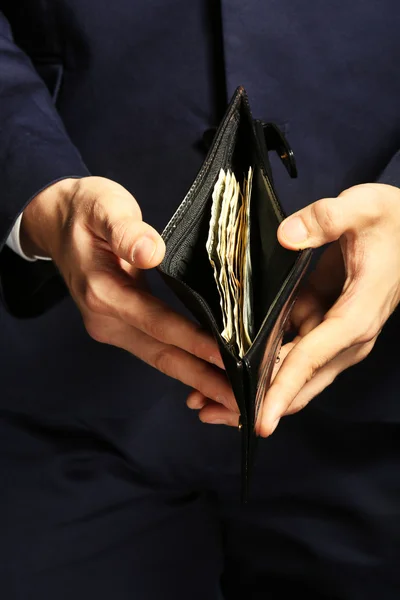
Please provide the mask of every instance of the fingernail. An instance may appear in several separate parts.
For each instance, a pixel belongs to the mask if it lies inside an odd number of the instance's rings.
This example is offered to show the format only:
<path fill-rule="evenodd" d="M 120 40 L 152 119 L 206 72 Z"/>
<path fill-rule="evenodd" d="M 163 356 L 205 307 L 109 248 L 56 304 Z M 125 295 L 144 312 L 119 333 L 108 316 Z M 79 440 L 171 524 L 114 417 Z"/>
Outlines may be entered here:
<path fill-rule="evenodd" d="M 216 419 L 214 420 L 206 422 L 209 424 L 226 425 L 227 425 L 227 422 L 221 419 Z"/>
<path fill-rule="evenodd" d="M 145 264 L 150 263 L 156 251 L 157 246 L 153 239 L 146 237 L 141 237 L 135 245 L 133 250 L 132 259 L 133 263 L 139 262 Z"/>
<path fill-rule="evenodd" d="M 295 218 L 290 218 L 283 224 L 282 229 L 282 236 L 287 241 L 293 244 L 297 244 L 306 241 L 308 237 L 308 232 L 303 221 L 300 217 L 293 217 Z"/>

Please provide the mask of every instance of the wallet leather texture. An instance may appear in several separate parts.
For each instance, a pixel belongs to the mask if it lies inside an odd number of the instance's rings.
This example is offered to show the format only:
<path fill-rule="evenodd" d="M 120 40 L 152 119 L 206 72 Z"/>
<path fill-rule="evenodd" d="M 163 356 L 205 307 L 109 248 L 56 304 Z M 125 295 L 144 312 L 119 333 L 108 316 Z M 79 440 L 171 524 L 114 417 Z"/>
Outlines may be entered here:
<path fill-rule="evenodd" d="M 162 233 L 166 246 L 165 257 L 158 270 L 166 282 L 199 322 L 212 333 L 219 346 L 226 371 L 240 411 L 242 499 L 245 503 L 248 497 L 250 476 L 257 439 L 255 426 L 280 349 L 287 322 L 294 303 L 298 287 L 307 270 L 312 250 L 296 252 L 285 249 L 277 242 L 277 229 L 285 215 L 277 197 L 268 156 L 268 151 L 277 151 L 292 178 L 297 175 L 293 153 L 283 134 L 275 124 L 262 122 L 253 119 L 245 89 L 238 87 L 212 142 L 207 157 L 189 191 Z M 253 304 L 254 339 L 246 354 L 240 359 L 233 346 L 221 338 L 222 314 L 217 287 L 207 253 L 206 247 L 211 211 L 212 193 L 221 168 L 230 170 L 241 180 L 250 166 L 253 170 L 253 182 L 250 205 L 250 249 L 252 269 L 251 281 Z"/>

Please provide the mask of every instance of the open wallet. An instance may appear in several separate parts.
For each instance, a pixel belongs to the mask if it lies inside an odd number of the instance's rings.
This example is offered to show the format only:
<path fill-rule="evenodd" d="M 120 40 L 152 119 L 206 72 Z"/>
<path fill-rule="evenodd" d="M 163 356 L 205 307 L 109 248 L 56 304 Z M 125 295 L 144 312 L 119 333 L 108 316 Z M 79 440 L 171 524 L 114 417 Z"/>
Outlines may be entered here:
<path fill-rule="evenodd" d="M 253 119 L 245 89 L 238 87 L 217 130 L 202 167 L 184 199 L 162 233 L 167 252 L 159 270 L 165 281 L 194 316 L 216 339 L 240 412 L 242 501 L 247 503 L 251 470 L 257 441 L 255 428 L 280 350 L 298 287 L 306 272 L 312 250 L 296 252 L 282 248 L 277 239 L 277 228 L 285 217 L 274 187 L 268 153 L 276 150 L 291 177 L 297 176 L 293 153 L 280 129 L 274 123 L 263 123 Z"/>

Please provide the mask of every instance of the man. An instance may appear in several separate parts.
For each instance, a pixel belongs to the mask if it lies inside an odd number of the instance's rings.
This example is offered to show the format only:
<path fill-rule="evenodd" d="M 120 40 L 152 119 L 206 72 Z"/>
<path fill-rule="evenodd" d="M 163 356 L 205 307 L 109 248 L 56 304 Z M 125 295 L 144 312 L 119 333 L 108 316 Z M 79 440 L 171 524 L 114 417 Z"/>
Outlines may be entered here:
<path fill-rule="evenodd" d="M 363 599 L 399 597 L 399 424 L 397 348 L 398 312 L 378 335 L 399 301 L 400 171 L 398 98 L 399 15 L 396 0 L 327 4 L 312 2 L 169 1 L 101 4 L 90 0 L 48 2 L 2 0 L 0 51 L 0 217 L 2 305 L 0 459 L 2 468 L 0 580 L 3 598 L 191 599 L 279 597 L 306 591 L 309 598 Z M 259 432 L 269 439 L 260 444 L 250 508 L 239 507 L 239 433 L 234 429 L 205 427 L 184 405 L 188 386 L 194 390 L 187 401 L 204 422 L 237 425 L 237 410 L 214 341 L 185 317 L 156 275 L 144 273 L 162 261 L 164 249 L 159 234 L 191 182 L 204 157 L 202 133 L 217 124 L 236 85 L 246 86 L 257 117 L 279 123 L 296 151 L 300 180 L 290 183 L 275 164 L 277 185 L 288 212 L 301 211 L 281 225 L 279 239 L 287 248 L 318 247 L 333 241 L 299 300 L 292 319 L 299 333 L 294 345 L 284 348 L 282 365 L 267 396 Z M 366 357 L 377 342 L 369 358 L 328 387 L 338 373 Z M 280 418 L 300 409 L 319 393 L 308 408 L 289 420 Z"/>

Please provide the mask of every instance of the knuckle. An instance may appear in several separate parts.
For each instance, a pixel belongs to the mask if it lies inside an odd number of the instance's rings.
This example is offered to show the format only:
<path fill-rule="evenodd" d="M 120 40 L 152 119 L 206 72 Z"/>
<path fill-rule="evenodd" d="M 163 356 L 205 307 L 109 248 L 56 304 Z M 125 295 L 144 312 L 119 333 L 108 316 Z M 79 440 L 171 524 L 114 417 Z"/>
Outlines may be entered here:
<path fill-rule="evenodd" d="M 342 218 L 339 204 L 334 202 L 332 199 L 322 199 L 311 205 L 311 215 L 312 219 L 321 232 L 333 239 L 339 237 L 341 229 Z"/>
<path fill-rule="evenodd" d="M 185 341 L 185 350 L 190 354 L 193 356 L 200 358 L 207 356 L 207 351 L 206 344 L 201 341 L 193 340 L 194 339 L 187 338 Z"/>
<path fill-rule="evenodd" d="M 110 339 L 105 329 L 101 327 L 101 324 L 95 320 L 89 319 L 85 319 L 85 327 L 88 334 L 94 341 L 101 343 L 110 343 Z"/>
<path fill-rule="evenodd" d="M 306 378 L 306 382 L 310 381 L 321 367 L 325 364 L 326 361 L 322 358 L 322 357 L 318 359 L 314 358 L 314 359 L 310 361 L 305 370 Z"/>
<path fill-rule="evenodd" d="M 379 319 L 375 318 L 365 322 L 359 326 L 357 331 L 355 337 L 354 341 L 358 344 L 368 345 L 376 339 L 380 332 L 381 328 L 381 324 Z"/>
<path fill-rule="evenodd" d="M 132 237 L 128 219 L 124 218 L 111 222 L 108 226 L 113 247 L 115 252 L 118 254 L 122 253 L 127 254 L 133 254 L 134 241 Z"/>
<path fill-rule="evenodd" d="M 300 402 L 294 402 L 288 409 L 285 414 L 289 416 L 289 415 L 293 415 L 299 412 L 305 408 L 308 405 L 309 401 L 304 401 Z"/>
<path fill-rule="evenodd" d="M 323 388 L 320 390 L 321 392 L 327 387 L 333 384 L 337 377 L 339 373 L 332 370 L 333 371 L 329 372 L 324 382 Z"/>
<path fill-rule="evenodd" d="M 89 221 L 90 222 L 101 222 L 105 220 L 107 213 L 105 207 L 98 196 L 95 190 L 89 190 L 85 195 L 82 201 L 80 206 L 82 212 Z"/>
<path fill-rule="evenodd" d="M 388 200 L 387 195 L 381 193 L 381 185 L 371 183 L 354 185 L 340 194 L 342 198 L 351 193 L 357 192 L 357 196 L 353 200 L 353 204 L 357 204 L 357 210 L 362 218 L 363 219 L 364 227 L 368 226 L 372 226 L 379 222 L 388 210 Z"/>
<path fill-rule="evenodd" d="M 326 363 L 326 359 L 323 354 L 316 356 L 311 356 L 310 354 L 300 347 L 299 346 L 298 350 L 302 355 L 303 370 L 305 383 L 311 380 L 319 369 L 323 367 Z"/>
<path fill-rule="evenodd" d="M 194 325 L 193 335 L 187 336 L 186 340 L 188 352 L 198 357 L 205 357 L 208 359 L 212 349 L 215 343 L 214 339 L 204 330 L 204 328 L 197 325 Z"/>
<path fill-rule="evenodd" d="M 66 229 L 66 233 L 69 239 L 73 240 L 78 246 L 82 241 L 82 237 L 84 236 L 85 232 L 84 226 L 81 219 L 75 219 L 71 216 L 68 222 L 68 226 Z"/>
<path fill-rule="evenodd" d="M 235 404 L 229 394 L 227 394 L 224 388 L 222 393 L 220 393 L 222 387 L 216 377 L 210 365 L 203 361 L 199 361 L 196 364 L 196 368 L 193 372 L 192 377 L 192 384 L 194 388 L 199 390 L 205 395 L 230 409 L 234 409 Z"/>
<path fill-rule="evenodd" d="M 110 205 L 113 210 L 121 209 L 126 210 L 126 214 L 131 216 L 136 219 L 142 220 L 142 213 L 139 204 L 129 191 L 118 183 L 106 179 L 102 179 L 102 184 L 101 188 L 103 193 L 101 197 L 102 198 L 102 202 L 105 206 L 106 212 L 108 212 Z"/>
<path fill-rule="evenodd" d="M 161 315 L 157 313 L 152 312 L 148 312 L 143 318 L 142 323 L 142 327 L 140 327 L 146 334 L 155 339 L 159 341 L 165 341 L 166 338 L 165 323 Z"/>
<path fill-rule="evenodd" d="M 90 312 L 104 314 L 108 313 L 107 303 L 101 291 L 97 287 L 92 284 L 88 284 L 84 292 L 84 301 L 86 306 Z"/>
<path fill-rule="evenodd" d="M 193 389 L 197 390 L 205 396 L 211 399 L 215 400 L 215 394 L 211 393 L 209 386 L 205 385 L 206 379 L 206 375 L 203 365 L 196 365 L 195 368 L 191 368 L 189 373 L 187 372 L 188 377 L 190 380 L 190 385 Z"/>
<path fill-rule="evenodd" d="M 386 198 L 384 198 L 378 193 L 375 190 L 364 199 L 364 208 L 366 221 L 367 225 L 372 226 L 376 225 L 382 218 L 385 213 L 387 209 L 386 202 Z"/>
<path fill-rule="evenodd" d="M 375 184 L 361 184 L 360 186 L 362 193 L 362 197 L 360 194 L 360 208 L 363 212 L 364 217 L 369 221 L 371 225 L 379 221 L 387 210 L 388 207 L 387 202 L 387 196 L 381 193 L 381 188 Z"/>
<path fill-rule="evenodd" d="M 175 359 L 174 355 L 173 348 L 169 347 L 165 347 L 157 351 L 154 357 L 153 361 L 153 365 L 157 370 L 166 375 L 176 378 L 174 374 L 176 372 L 175 363 Z"/>
<path fill-rule="evenodd" d="M 365 343 L 361 345 L 355 356 L 355 358 L 353 364 L 356 364 L 362 361 L 368 357 L 374 346 L 375 342 L 374 340 L 367 343 Z"/>

